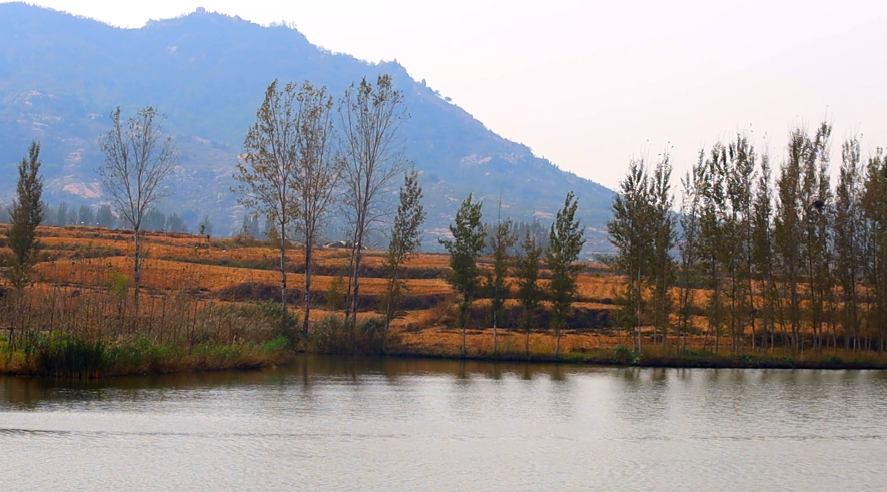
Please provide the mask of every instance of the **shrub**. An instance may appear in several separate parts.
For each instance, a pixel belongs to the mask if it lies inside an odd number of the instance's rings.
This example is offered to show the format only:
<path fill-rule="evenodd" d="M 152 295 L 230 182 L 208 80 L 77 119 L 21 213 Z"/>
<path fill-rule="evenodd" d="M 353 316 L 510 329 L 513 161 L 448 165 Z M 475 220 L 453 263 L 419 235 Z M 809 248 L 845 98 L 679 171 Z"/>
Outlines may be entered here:
<path fill-rule="evenodd" d="M 47 336 L 39 333 L 33 333 L 25 339 L 25 352 L 27 357 L 34 357 L 35 367 L 39 374 L 51 377 L 64 377 L 81 379 L 99 376 L 107 369 L 111 361 L 106 343 L 102 341 L 92 341 L 77 337 L 56 333 L 52 333 Z"/>
<path fill-rule="evenodd" d="M 286 349 L 291 346 L 292 342 L 286 337 L 281 335 L 267 342 L 262 346 L 262 350 L 266 353 L 271 353 L 279 351 Z"/>
<path fill-rule="evenodd" d="M 379 317 L 375 317 L 359 321 L 353 332 L 344 317 L 330 314 L 312 327 L 308 340 L 309 348 L 314 352 L 326 354 L 356 354 L 373 355 L 382 353 L 382 343 L 385 321 Z"/>

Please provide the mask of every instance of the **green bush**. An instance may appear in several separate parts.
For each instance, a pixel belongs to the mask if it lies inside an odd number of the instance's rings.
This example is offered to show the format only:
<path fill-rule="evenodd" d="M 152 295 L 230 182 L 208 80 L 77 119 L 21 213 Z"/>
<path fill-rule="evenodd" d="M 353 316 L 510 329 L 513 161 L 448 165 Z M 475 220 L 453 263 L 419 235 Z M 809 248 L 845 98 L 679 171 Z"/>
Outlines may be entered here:
<path fill-rule="evenodd" d="M 614 362 L 618 364 L 623 364 L 628 365 L 636 362 L 636 357 L 635 353 L 620 343 L 615 349 L 614 356 Z"/>
<path fill-rule="evenodd" d="M 292 342 L 285 336 L 280 335 L 267 342 L 262 346 L 262 350 L 266 353 L 271 353 L 287 349 L 292 345 Z"/>
<path fill-rule="evenodd" d="M 42 375 L 52 377 L 85 378 L 96 377 L 102 374 L 109 366 L 111 362 L 107 343 L 103 341 L 93 341 L 82 338 L 54 333 L 47 335 L 32 332 L 25 340 L 24 347 L 26 357 L 34 359 L 37 372 Z"/>
<path fill-rule="evenodd" d="M 108 355 L 109 366 L 117 367 L 120 371 L 127 373 L 143 373 L 162 372 L 162 366 L 171 362 L 175 352 L 172 348 L 165 345 L 157 344 L 144 337 L 140 337 L 130 342 L 119 344 L 111 348 Z"/>

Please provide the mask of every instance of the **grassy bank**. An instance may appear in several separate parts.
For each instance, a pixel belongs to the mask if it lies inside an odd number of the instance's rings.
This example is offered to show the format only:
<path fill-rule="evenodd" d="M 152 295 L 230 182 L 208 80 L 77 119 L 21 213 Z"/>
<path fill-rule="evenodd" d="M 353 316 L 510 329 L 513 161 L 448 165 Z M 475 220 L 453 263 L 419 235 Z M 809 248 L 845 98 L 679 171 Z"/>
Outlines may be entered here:
<path fill-rule="evenodd" d="M 263 344 L 246 343 L 238 344 L 224 344 L 210 342 L 189 346 L 183 343 L 155 343 L 145 338 L 111 341 L 90 341 L 52 333 L 42 340 L 27 343 L 24 347 L 11 349 L 5 341 L 0 342 L 0 373 L 6 374 L 80 379 L 137 375 L 147 375 L 244 369 L 256 369 L 285 363 L 292 360 L 293 352 L 287 339 L 275 339 Z"/>
<path fill-rule="evenodd" d="M 248 342 L 228 344 L 209 342 L 189 346 L 186 342 L 159 344 L 142 337 L 109 341 L 90 341 L 57 334 L 35 337 L 26 344 L 13 350 L 6 341 L 0 340 L 0 374 L 82 379 L 87 378 L 169 374 L 175 373 L 257 369 L 290 364 L 299 353 L 335 355 L 370 355 L 400 358 L 463 359 L 456 347 L 444 350 L 439 347 L 419 347 L 394 344 L 386 355 L 382 353 L 379 325 L 375 319 L 364 320 L 353 334 L 340 319 L 331 317 L 318 323 L 314 334 L 294 342 L 282 335 L 262 344 Z M 464 359 L 476 361 L 587 364 L 605 366 L 687 368 L 757 368 L 780 369 L 887 369 L 887 357 L 869 354 L 809 353 L 800 355 L 780 354 L 754 354 L 732 355 L 690 350 L 665 350 L 659 347 L 648 348 L 639 353 L 620 345 L 615 347 L 563 353 L 556 357 L 553 352 L 503 350 L 496 353 L 482 351 L 471 353 Z"/>

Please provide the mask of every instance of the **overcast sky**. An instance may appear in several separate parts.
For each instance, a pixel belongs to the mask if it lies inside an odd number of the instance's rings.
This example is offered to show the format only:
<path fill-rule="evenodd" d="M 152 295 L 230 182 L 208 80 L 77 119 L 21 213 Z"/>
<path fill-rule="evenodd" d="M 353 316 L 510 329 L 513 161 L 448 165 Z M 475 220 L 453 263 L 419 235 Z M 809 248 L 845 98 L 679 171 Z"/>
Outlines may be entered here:
<path fill-rule="evenodd" d="M 98 0 L 36 0 L 31 2 L 125 27 L 141 27 L 147 20 L 173 17 L 201 7 L 264 24 L 282 21 L 293 23 L 315 44 L 371 61 L 396 59 L 418 80 L 422 79 L 504 137 L 523 143 L 561 167 L 614 188 L 623 175 L 630 157 L 646 154 L 652 158 L 670 145 L 678 174 L 694 162 L 698 149 L 740 131 L 750 131 L 760 146 L 766 133 L 772 153 L 780 157 L 790 125 L 805 123 L 812 127 L 825 116 L 834 123 L 835 151 L 840 150 L 840 139 L 861 132 L 866 152 L 887 144 L 887 1 L 780 1 L 776 0 L 702 1 L 454 0 L 443 2 L 408 0 L 319 1 L 221 0 L 155 0 L 139 2 Z"/>

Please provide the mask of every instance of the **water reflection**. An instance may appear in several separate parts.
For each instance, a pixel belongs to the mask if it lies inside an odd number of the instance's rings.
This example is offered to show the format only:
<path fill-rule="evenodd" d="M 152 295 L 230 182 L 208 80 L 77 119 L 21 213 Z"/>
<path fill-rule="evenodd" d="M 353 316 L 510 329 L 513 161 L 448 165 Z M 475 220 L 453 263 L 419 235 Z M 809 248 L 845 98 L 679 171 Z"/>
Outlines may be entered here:
<path fill-rule="evenodd" d="M 429 489 L 534 490 L 554 488 L 624 490 L 879 490 L 887 478 L 878 458 L 887 451 L 886 373 L 865 371 L 710 370 L 609 368 L 445 360 L 303 357 L 290 367 L 255 372 L 203 374 L 77 382 L 0 377 L 0 446 L 7 482 L 39 490 L 54 489 L 61 479 L 73 489 L 349 489 L 406 490 Z M 44 463 L 45 473 L 33 474 L 33 463 Z"/>

